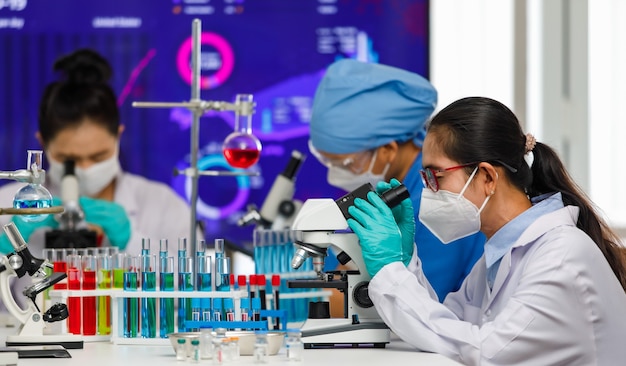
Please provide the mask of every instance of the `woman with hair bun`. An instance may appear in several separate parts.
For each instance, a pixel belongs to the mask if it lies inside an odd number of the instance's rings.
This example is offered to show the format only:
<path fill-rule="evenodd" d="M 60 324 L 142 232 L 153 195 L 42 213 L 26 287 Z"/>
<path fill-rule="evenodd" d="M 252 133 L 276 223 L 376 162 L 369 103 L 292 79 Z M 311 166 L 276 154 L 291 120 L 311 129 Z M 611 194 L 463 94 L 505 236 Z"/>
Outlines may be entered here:
<path fill-rule="evenodd" d="M 89 228 L 96 231 L 99 245 L 110 245 L 134 255 L 140 254 L 142 237 L 157 240 L 164 238 L 176 239 L 190 236 L 189 218 L 190 212 L 188 204 L 165 184 L 122 171 L 118 157 L 120 140 L 125 127 L 121 122 L 115 94 L 108 82 L 113 72 L 108 61 L 95 51 L 88 49 L 80 49 L 57 60 L 52 68 L 61 76 L 45 88 L 39 107 L 39 129 L 35 136 L 44 149 L 49 165 L 46 178 L 46 185 L 58 203 L 61 179 L 64 174 L 64 162 L 71 159 L 75 164 L 75 173 L 79 182 L 79 202 Z M 58 223 L 51 214 L 47 219 L 39 223 L 26 222 L 16 217 L 1 216 L 2 224 L 12 219 L 32 249 L 41 250 L 44 244 L 44 232 L 58 227 Z M 0 187 L 0 200 L 10 207 L 14 195 L 22 183 L 14 183 Z M 0 236 L 0 251 L 6 253 L 11 251 L 11 246 L 3 232 Z M 199 230 L 197 238 L 204 238 Z M 174 253 L 176 245 L 170 245 Z"/>
<path fill-rule="evenodd" d="M 376 194 L 370 193 L 367 200 L 357 199 L 349 211 L 353 218 L 347 222 L 359 237 L 368 271 L 372 277 L 369 287 L 369 294 L 378 312 L 392 330 L 405 341 L 422 350 L 439 353 L 468 365 L 622 365 L 626 359 L 626 348 L 623 343 L 626 332 L 626 269 L 619 240 L 595 209 L 593 204 L 571 178 L 554 150 L 523 131 L 516 117 L 506 106 L 490 98 L 472 97 L 455 101 L 435 115 L 429 125 L 423 148 L 423 168 L 421 172 L 424 186 L 419 214 L 420 221 L 445 243 L 481 231 L 487 238 L 484 252 L 457 292 L 450 293 L 442 304 L 438 302 L 416 259 L 407 266 L 402 262 L 401 232 L 391 211 Z"/>

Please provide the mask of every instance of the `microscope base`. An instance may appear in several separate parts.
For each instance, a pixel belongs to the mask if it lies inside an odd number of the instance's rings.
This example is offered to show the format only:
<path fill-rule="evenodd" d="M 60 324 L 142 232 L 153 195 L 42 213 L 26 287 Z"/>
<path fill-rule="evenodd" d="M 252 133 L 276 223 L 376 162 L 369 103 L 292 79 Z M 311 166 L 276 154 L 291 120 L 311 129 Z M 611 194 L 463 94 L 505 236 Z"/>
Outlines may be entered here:
<path fill-rule="evenodd" d="M 16 352 L 0 352 L 0 365 L 17 365 L 18 363 L 18 353 Z"/>
<path fill-rule="evenodd" d="M 386 325 L 381 321 L 367 322 L 363 322 L 353 325 L 350 319 L 330 319 L 307 319 L 302 328 L 302 340 L 306 349 L 325 348 L 358 348 L 362 347 L 377 348 L 384 348 L 390 341 L 390 332 Z"/>
<path fill-rule="evenodd" d="M 36 336 L 18 335 L 14 335 L 6 337 L 6 347 L 17 346 L 46 345 L 60 345 L 67 349 L 83 349 L 83 338 L 77 335 L 40 335 Z"/>

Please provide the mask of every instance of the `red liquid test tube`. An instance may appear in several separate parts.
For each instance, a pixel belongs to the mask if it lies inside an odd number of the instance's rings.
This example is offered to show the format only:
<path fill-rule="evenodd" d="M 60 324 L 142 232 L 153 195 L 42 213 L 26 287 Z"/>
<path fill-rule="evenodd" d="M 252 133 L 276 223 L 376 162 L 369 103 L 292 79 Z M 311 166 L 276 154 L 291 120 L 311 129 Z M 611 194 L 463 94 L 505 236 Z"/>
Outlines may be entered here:
<path fill-rule="evenodd" d="M 96 296 L 84 296 L 82 306 L 83 335 L 96 335 L 97 326 L 96 325 L 97 316 L 96 309 Z M 96 290 L 96 257 L 92 255 L 87 255 L 82 257 L 82 269 L 83 277 L 82 290 Z"/>

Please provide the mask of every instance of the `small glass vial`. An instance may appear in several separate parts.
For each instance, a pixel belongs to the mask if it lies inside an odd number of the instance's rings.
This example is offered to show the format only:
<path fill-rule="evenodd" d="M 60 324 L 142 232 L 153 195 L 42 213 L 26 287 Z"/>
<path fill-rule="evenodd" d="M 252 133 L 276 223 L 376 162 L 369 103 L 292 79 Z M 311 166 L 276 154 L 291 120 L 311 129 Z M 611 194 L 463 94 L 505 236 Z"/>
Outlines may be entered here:
<path fill-rule="evenodd" d="M 303 357 L 304 349 L 304 344 L 301 338 L 301 331 L 297 329 L 288 329 L 286 339 L 286 356 L 289 361 L 302 361 Z"/>
<path fill-rule="evenodd" d="M 240 356 L 240 352 L 239 339 L 238 337 L 230 337 L 229 350 L 230 360 L 235 361 L 239 360 Z"/>
<path fill-rule="evenodd" d="M 212 357 L 214 366 L 215 365 L 222 365 L 224 361 L 223 338 L 220 338 L 214 337 L 212 341 L 213 347 L 213 353 Z"/>
<path fill-rule="evenodd" d="M 200 343 L 198 339 L 193 339 L 191 342 L 191 362 L 197 363 L 200 362 Z"/>
<path fill-rule="evenodd" d="M 212 328 L 202 328 L 200 331 L 200 357 L 203 359 L 211 359 L 213 351 L 212 334 Z"/>
<path fill-rule="evenodd" d="M 180 338 L 177 340 L 176 355 L 176 359 L 180 361 L 185 361 L 187 356 L 186 344 L 186 340 L 184 338 Z"/>
<path fill-rule="evenodd" d="M 254 363 L 268 363 L 268 349 L 269 347 L 267 337 L 267 331 L 256 331 L 256 337 L 254 346 L 253 357 Z"/>

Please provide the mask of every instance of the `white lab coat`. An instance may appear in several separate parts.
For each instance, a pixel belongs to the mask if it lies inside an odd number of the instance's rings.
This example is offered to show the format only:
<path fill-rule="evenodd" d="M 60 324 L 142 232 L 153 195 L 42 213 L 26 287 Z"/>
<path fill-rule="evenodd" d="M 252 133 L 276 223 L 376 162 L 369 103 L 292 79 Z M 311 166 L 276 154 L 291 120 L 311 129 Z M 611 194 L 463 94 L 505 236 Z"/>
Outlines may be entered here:
<path fill-rule="evenodd" d="M 151 238 L 151 251 L 155 253 L 159 250 L 159 240 L 163 238 L 168 239 L 170 255 L 176 257 L 178 245 L 178 238 L 190 238 L 190 211 L 189 204 L 174 192 L 170 187 L 163 183 L 149 180 L 140 176 L 124 172 L 118 175 L 114 197 L 114 201 L 124 207 L 131 223 L 131 238 L 124 252 L 134 255 L 139 255 L 141 251 L 142 238 Z M 24 184 L 20 183 L 10 183 L 0 187 L 0 207 L 12 207 L 13 198 L 18 189 Z M 34 232 L 29 241 L 29 247 L 35 256 L 42 256 L 41 250 L 44 246 L 45 231 L 50 229 L 39 229 Z M 52 195 L 59 196 L 58 186 L 46 185 Z M 0 216 L 0 222 L 3 226 L 11 220 L 11 216 Z M 197 239 L 203 239 L 203 234 L 197 229 Z M 188 248 L 192 247 L 188 241 Z"/>
<path fill-rule="evenodd" d="M 608 365 L 626 364 L 626 295 L 597 246 L 587 235 L 575 226 L 579 208 L 568 206 L 539 218 L 525 230 L 502 260 L 491 292 L 487 284 L 484 256 L 479 260 L 463 283 L 459 291 L 448 295 L 442 305 L 434 299 L 415 257 L 408 269 L 399 262 L 388 264 L 370 282 L 369 293 L 380 315 L 393 331 L 405 341 L 422 350 L 439 353 L 468 365 Z"/>

